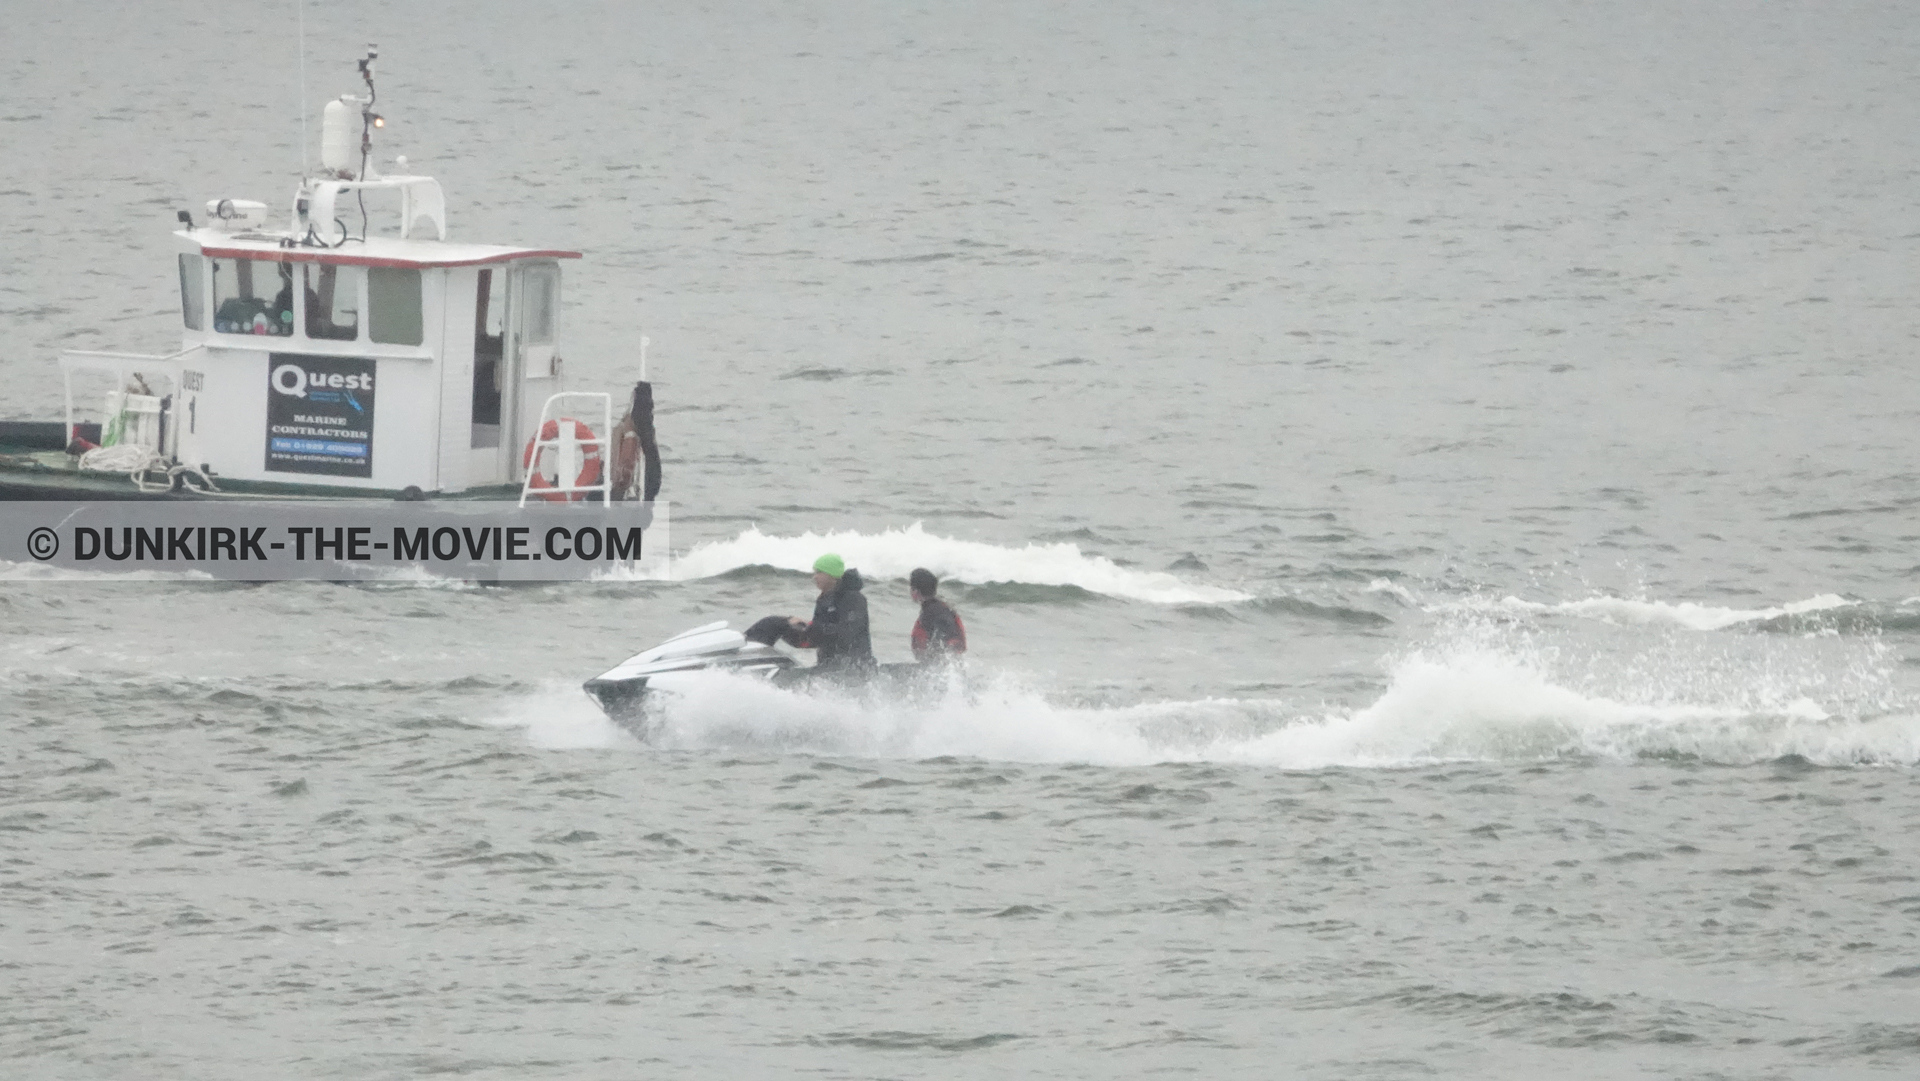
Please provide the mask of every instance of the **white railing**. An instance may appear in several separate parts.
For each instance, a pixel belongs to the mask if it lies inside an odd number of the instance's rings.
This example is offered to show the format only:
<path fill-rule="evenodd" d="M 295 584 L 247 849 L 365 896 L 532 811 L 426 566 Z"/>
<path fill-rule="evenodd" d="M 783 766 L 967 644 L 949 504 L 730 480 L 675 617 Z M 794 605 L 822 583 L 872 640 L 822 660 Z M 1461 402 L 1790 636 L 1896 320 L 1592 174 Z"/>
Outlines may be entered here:
<path fill-rule="evenodd" d="M 519 502 L 522 507 L 534 495 L 550 499 L 577 500 L 597 492 L 603 504 L 610 500 L 612 464 L 611 435 L 611 394 L 596 392 L 564 392 L 550 396 L 543 406 L 535 432 L 526 452 L 526 473 Z M 573 416 L 556 412 L 556 404 L 568 399 L 597 401 L 602 424 L 588 433 L 593 438 L 581 439 L 574 429 L 580 422 Z M 577 484 L 586 461 L 583 447 L 597 448 L 596 456 L 600 466 L 596 484 Z M 557 458 L 554 484 L 534 486 L 535 477 L 545 477 L 539 470 L 544 452 L 552 447 Z M 552 438 L 544 437 L 549 422 L 556 426 Z"/>
<path fill-rule="evenodd" d="M 59 358 L 63 379 L 65 433 L 70 444 L 75 435 L 73 377 L 76 372 L 89 371 L 110 374 L 117 382 L 116 389 L 123 389 L 131 376 L 164 376 L 169 382 L 169 392 L 177 395 L 182 382 L 182 358 L 202 347 L 195 346 L 167 356 L 88 351 L 64 351 Z M 150 448 L 164 454 L 172 454 L 172 447 Z M 103 418 L 103 432 L 113 418 Z M 169 436 L 178 434 L 170 429 Z"/>

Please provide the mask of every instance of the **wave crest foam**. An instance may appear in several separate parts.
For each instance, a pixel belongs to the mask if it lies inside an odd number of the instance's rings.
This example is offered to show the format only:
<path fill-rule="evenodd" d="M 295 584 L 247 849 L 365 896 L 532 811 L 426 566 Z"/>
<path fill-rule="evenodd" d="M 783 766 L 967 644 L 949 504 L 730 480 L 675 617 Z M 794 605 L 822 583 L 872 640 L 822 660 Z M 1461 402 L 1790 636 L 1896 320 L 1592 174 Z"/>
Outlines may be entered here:
<path fill-rule="evenodd" d="M 1251 599 L 1249 594 L 1219 587 L 1188 583 L 1169 573 L 1144 571 L 1123 567 L 1106 557 L 1086 554 L 1074 543 L 1031 544 L 1018 548 L 928 534 L 919 523 L 874 534 L 847 531 L 785 537 L 765 535 L 754 527 L 729 540 L 700 544 L 671 562 L 673 580 L 706 579 L 745 567 L 764 565 L 804 573 L 821 553 L 833 551 L 868 578 L 903 579 L 915 567 L 926 567 L 941 577 L 971 584 L 1007 582 L 1049 586 L 1070 586 L 1113 597 L 1164 604 L 1229 603 Z"/>
<path fill-rule="evenodd" d="M 1739 625 L 1850 607 L 1859 603 L 1834 594 L 1824 594 L 1801 601 L 1760 609 L 1742 609 L 1704 605 L 1693 602 L 1671 602 L 1599 596 L 1555 603 L 1531 602 L 1510 595 L 1496 602 L 1482 601 L 1468 602 L 1464 607 L 1510 614 L 1562 614 L 1619 624 L 1670 625 L 1704 631 L 1720 630 Z"/>

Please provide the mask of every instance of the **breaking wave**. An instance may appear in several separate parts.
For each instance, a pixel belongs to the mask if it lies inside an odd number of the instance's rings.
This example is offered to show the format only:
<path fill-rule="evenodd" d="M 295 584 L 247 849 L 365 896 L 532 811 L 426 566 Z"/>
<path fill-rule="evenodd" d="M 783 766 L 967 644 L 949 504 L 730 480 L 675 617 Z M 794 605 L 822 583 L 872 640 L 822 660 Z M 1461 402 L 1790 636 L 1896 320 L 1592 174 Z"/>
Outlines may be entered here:
<path fill-rule="evenodd" d="M 942 577 L 976 585 L 1011 582 L 1039 586 L 1072 587 L 1113 597 L 1163 604 L 1228 603 L 1251 599 L 1249 594 L 1225 588 L 1189 583 L 1169 573 L 1124 568 L 1107 557 L 1084 554 L 1075 543 L 1030 544 L 1017 548 L 928 534 L 919 523 L 871 535 L 849 531 L 786 537 L 765 535 L 754 527 L 729 540 L 700 544 L 671 561 L 673 580 L 707 579 L 746 567 L 767 566 L 805 573 L 822 552 L 834 551 L 869 579 L 904 579 L 913 568 L 926 567 Z"/>

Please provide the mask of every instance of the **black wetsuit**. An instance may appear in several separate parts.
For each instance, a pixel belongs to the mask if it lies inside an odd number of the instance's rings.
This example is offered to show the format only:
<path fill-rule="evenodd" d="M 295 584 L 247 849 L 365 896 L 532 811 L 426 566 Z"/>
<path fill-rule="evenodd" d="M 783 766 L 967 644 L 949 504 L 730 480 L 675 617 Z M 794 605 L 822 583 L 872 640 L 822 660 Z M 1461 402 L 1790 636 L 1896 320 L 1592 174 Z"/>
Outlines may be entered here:
<path fill-rule="evenodd" d="M 863 582 L 857 570 L 848 568 L 833 588 L 819 596 L 812 619 L 799 644 L 817 650 L 816 669 L 825 672 L 868 673 L 876 666 L 870 639 L 868 606 L 862 590 Z"/>

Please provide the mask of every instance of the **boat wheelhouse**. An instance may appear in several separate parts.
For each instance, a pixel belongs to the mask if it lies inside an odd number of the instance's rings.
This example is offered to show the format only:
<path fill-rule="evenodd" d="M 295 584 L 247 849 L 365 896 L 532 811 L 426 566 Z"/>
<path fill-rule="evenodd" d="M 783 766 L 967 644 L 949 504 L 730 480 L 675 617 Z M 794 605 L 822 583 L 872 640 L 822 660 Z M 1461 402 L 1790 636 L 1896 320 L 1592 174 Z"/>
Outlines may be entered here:
<path fill-rule="evenodd" d="M 306 482 L 341 488 L 452 493 L 521 483 L 521 445 L 534 434 L 543 403 L 563 388 L 557 349 L 562 260 L 578 253 L 373 237 L 361 243 L 321 249 L 282 246 L 281 238 L 222 232 L 212 225 L 179 231 L 178 265 L 185 341 L 167 366 L 177 375 L 169 456 L 206 468 L 224 482 Z"/>
<path fill-rule="evenodd" d="M 635 384 L 630 414 L 615 428 L 611 395 L 566 393 L 559 344 L 563 262 L 581 257 L 574 251 L 449 242 L 443 191 L 431 177 L 408 175 L 404 156 L 393 177 L 372 170 L 371 133 L 384 122 L 374 111 L 372 52 L 360 66 L 369 94 L 328 103 L 323 121 L 321 170 L 302 180 L 285 230 L 270 229 L 264 203 L 214 199 L 200 224 L 183 210 L 175 245 L 182 332 L 181 349 L 164 357 L 72 351 L 61 356 L 67 411 L 61 423 L 0 423 L 0 496 L 26 498 L 252 495 L 651 498 L 660 480 L 648 385 Z M 398 195 L 398 235 L 372 235 L 367 196 L 380 203 Z M 351 137 L 356 121 L 361 126 L 357 162 Z M 100 401 L 97 422 L 81 414 Z"/>

